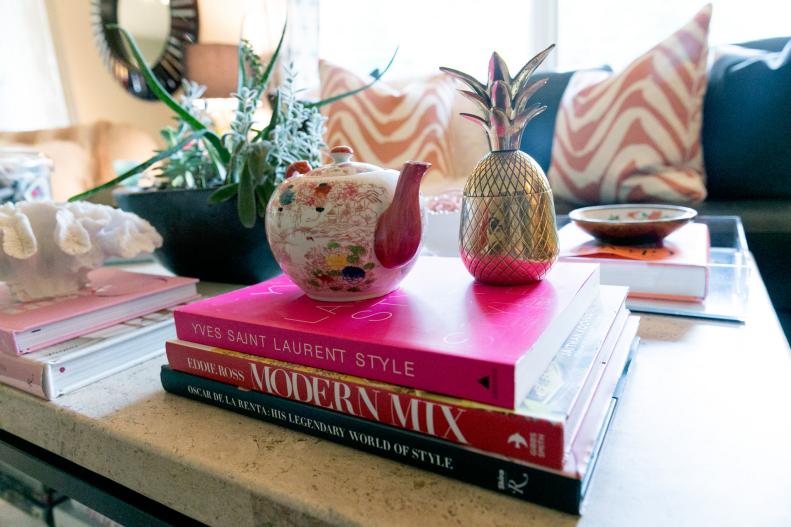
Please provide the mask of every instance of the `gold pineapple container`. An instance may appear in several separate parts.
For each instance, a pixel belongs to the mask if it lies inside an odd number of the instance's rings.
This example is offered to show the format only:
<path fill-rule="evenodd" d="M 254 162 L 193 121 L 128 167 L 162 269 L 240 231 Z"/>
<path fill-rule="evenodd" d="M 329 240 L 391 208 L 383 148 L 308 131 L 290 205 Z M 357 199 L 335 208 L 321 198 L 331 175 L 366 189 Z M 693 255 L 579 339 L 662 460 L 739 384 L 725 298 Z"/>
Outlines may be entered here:
<path fill-rule="evenodd" d="M 530 82 L 531 75 L 554 47 L 550 46 L 528 62 L 512 79 L 505 63 L 496 52 L 490 60 L 488 81 L 485 85 L 467 74 L 448 68 L 440 68 L 468 85 L 471 90 L 460 90 L 462 94 L 477 104 L 483 115 L 460 114 L 483 127 L 489 139 L 490 151 L 481 160 L 468 178 L 463 192 L 460 233 L 460 255 L 469 272 L 478 280 L 485 283 L 507 285 L 531 283 L 542 279 L 554 264 L 558 254 L 558 239 L 552 192 L 544 172 L 534 159 L 518 149 L 525 124 L 547 108 L 537 103 L 528 105 L 528 101 L 535 92 L 546 84 L 546 78 Z"/>

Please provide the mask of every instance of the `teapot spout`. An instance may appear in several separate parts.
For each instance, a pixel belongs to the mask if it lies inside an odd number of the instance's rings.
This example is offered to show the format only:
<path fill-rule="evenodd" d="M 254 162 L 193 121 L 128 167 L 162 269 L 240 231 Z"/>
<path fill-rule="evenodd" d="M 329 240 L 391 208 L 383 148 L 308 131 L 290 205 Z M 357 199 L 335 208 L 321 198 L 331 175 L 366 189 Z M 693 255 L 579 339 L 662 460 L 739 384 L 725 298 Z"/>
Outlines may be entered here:
<path fill-rule="evenodd" d="M 386 268 L 397 268 L 407 264 L 413 259 L 419 249 L 422 236 L 422 223 L 419 195 L 419 191 L 421 179 L 430 167 L 430 163 L 409 161 L 404 166 L 400 174 L 392 201 L 388 208 L 379 217 L 375 233 L 374 248 L 375 254 L 380 263 Z"/>

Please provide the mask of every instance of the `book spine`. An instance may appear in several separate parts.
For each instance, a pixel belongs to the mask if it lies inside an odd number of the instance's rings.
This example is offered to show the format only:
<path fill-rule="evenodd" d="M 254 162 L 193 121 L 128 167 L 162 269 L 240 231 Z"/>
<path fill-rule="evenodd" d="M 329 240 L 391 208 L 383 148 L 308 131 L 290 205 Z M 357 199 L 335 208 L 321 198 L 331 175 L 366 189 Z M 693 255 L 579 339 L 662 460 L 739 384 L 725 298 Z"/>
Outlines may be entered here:
<path fill-rule="evenodd" d="M 351 377 L 324 375 L 318 370 L 232 352 L 221 352 L 169 341 L 166 345 L 168 363 L 173 369 L 232 385 L 340 412 L 385 424 L 433 436 L 463 445 L 556 469 L 562 469 L 564 450 L 564 427 L 559 423 L 475 407 L 453 404 L 448 400 L 434 400 L 417 396 L 414 391 L 380 383 L 373 385 Z"/>
<path fill-rule="evenodd" d="M 4 354 L 8 354 L 14 356 L 21 354 L 18 346 L 16 340 L 16 336 L 13 331 L 5 330 L 0 330 L 0 353 Z"/>
<path fill-rule="evenodd" d="M 515 367 L 511 365 L 470 357 L 403 348 L 384 344 L 374 346 L 341 336 L 315 335 L 300 331 L 285 330 L 276 327 L 226 320 L 177 310 L 174 314 L 178 339 L 341 373 L 434 392 L 511 409 L 515 409 Z"/>
<path fill-rule="evenodd" d="M 579 475 L 586 470 L 586 465 L 585 460 L 593 459 L 597 450 L 600 446 L 600 440 L 599 436 L 602 432 L 602 423 L 607 420 L 610 413 L 608 406 L 610 401 L 619 399 L 618 386 L 627 376 L 631 355 L 636 351 L 639 341 L 636 337 L 639 321 L 639 317 L 630 316 L 610 357 L 606 360 L 607 366 L 586 409 L 586 414 L 573 441 L 567 461 Z M 591 471 L 588 465 L 587 470 Z"/>
<path fill-rule="evenodd" d="M 46 366 L 19 358 L 15 356 L 0 353 L 0 382 L 32 394 L 44 399 L 48 398 L 45 388 L 44 373 Z"/>
<path fill-rule="evenodd" d="M 494 457 L 435 438 L 369 421 L 333 411 L 243 389 L 176 371 L 163 365 L 160 379 L 166 391 L 315 436 L 457 479 L 500 493 L 578 515 L 581 499 L 581 480 Z"/>

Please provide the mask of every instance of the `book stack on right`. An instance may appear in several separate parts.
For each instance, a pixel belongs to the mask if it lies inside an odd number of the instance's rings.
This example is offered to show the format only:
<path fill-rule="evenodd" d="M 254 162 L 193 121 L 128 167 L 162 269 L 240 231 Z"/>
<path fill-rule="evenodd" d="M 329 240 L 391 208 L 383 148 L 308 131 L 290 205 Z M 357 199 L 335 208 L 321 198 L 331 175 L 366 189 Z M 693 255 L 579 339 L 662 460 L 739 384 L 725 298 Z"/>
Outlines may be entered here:
<path fill-rule="evenodd" d="M 634 298 L 688 302 L 699 302 L 706 298 L 709 284 L 709 267 L 710 237 L 707 225 L 703 223 L 690 223 L 669 234 L 661 244 L 636 245 L 616 245 L 600 242 L 573 223 L 569 223 L 559 230 L 560 248 L 560 260 L 565 261 L 575 261 L 601 264 L 602 283 L 629 287 L 629 297 Z"/>
<path fill-rule="evenodd" d="M 501 493 L 578 514 L 617 400 L 618 390 L 636 342 L 637 319 L 625 309 L 626 287 L 600 286 L 598 264 L 558 263 L 542 282 L 524 286 L 499 287 L 475 283 L 458 258 L 422 257 L 398 290 L 382 298 L 353 302 L 320 302 L 309 299 L 285 276 L 176 309 L 177 340 L 167 342 L 168 365 L 162 368 L 162 384 L 167 391 L 475 484 Z"/>

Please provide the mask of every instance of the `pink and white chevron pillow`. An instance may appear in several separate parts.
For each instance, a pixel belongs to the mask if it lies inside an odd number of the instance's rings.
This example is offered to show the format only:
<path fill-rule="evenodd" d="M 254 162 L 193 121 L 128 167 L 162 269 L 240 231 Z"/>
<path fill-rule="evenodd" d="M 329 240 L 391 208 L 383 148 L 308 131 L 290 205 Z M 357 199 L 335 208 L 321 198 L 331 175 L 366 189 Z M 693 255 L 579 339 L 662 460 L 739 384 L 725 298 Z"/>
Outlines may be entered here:
<path fill-rule="evenodd" d="M 703 200 L 706 196 L 701 144 L 702 110 L 707 78 L 708 31 L 712 6 L 706 5 L 689 23 L 629 65 L 625 70 L 604 80 L 586 78 L 584 71 L 575 75 L 563 96 L 556 123 L 551 162 L 548 175 L 555 196 L 576 203 L 600 203 L 650 201 L 689 203 Z"/>
<path fill-rule="evenodd" d="M 355 160 L 400 170 L 407 160 L 429 161 L 433 165 L 427 176 L 434 180 L 451 177 L 453 171 L 449 138 L 449 130 L 455 93 L 455 88 L 451 79 L 443 74 L 439 74 L 422 81 L 412 83 L 399 90 L 381 81 L 364 92 L 327 105 L 321 110 L 328 117 L 325 141 L 328 146 L 349 145 L 355 152 Z M 365 85 L 368 81 L 341 67 L 322 61 L 319 67 L 321 83 L 320 97 L 324 99 Z"/>

